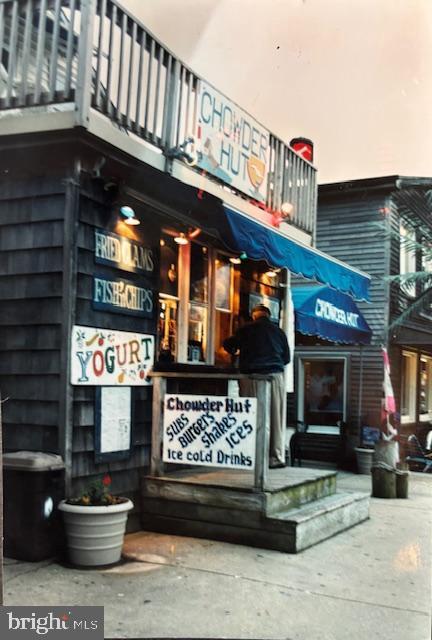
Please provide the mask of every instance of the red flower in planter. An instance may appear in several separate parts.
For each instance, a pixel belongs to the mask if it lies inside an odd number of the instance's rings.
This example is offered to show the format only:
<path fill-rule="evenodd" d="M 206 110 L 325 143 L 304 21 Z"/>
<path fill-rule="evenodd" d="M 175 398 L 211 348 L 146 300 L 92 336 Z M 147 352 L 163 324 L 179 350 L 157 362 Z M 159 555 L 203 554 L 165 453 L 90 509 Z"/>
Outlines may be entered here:
<path fill-rule="evenodd" d="M 86 490 L 82 494 L 80 497 L 72 498 L 66 501 L 70 504 L 76 504 L 84 506 L 106 506 L 125 502 L 128 499 L 121 497 L 113 496 L 109 490 L 111 483 L 111 476 L 107 473 L 100 479 L 94 480 Z"/>
<path fill-rule="evenodd" d="M 107 474 L 103 477 L 102 482 L 102 483 L 105 487 L 109 487 L 111 484 L 111 478 L 109 474 Z"/>

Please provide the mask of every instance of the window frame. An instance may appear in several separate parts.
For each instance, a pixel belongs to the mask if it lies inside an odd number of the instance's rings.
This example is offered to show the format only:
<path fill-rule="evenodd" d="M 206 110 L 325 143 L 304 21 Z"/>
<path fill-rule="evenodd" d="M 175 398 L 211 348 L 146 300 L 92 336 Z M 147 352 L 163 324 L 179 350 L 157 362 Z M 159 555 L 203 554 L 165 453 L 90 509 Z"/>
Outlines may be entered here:
<path fill-rule="evenodd" d="M 428 369 L 427 374 L 428 380 L 427 385 L 427 389 L 428 411 L 425 413 L 420 413 L 420 394 L 422 390 L 422 385 L 420 377 L 419 380 L 419 412 L 418 416 L 419 422 L 426 422 L 432 420 L 432 356 L 427 355 L 422 353 L 419 358 L 419 372 L 421 377 L 421 360 L 426 361 L 427 369 Z"/>
<path fill-rule="evenodd" d="M 418 353 L 406 350 L 402 350 L 401 358 L 407 358 L 411 361 L 409 377 L 410 381 L 410 386 L 408 390 L 408 401 L 409 407 L 407 415 L 402 415 L 405 382 L 403 361 L 402 359 L 401 373 L 401 383 L 400 406 L 400 418 L 401 424 L 410 424 L 416 422 L 417 414 L 418 377 Z"/>
<path fill-rule="evenodd" d="M 178 337 L 177 362 L 185 364 L 200 364 L 215 365 L 215 340 L 217 311 L 230 314 L 232 323 L 233 310 L 216 309 L 216 259 L 220 256 L 230 257 L 229 253 L 211 246 L 207 243 L 194 240 L 193 243 L 207 248 L 208 264 L 208 289 L 207 302 L 203 304 L 190 300 L 191 247 L 192 243 L 180 246 L 179 255 L 179 268 Z M 206 307 L 206 340 L 205 357 L 203 361 L 195 362 L 188 360 L 189 311 L 191 303 Z M 232 308 L 234 303 L 234 267 L 230 264 L 230 298 Z"/>
<path fill-rule="evenodd" d="M 402 220 L 399 221 L 399 231 L 400 235 L 399 244 L 399 276 L 417 272 L 417 253 L 415 249 L 408 250 L 403 239 L 405 237 L 411 242 L 416 242 L 416 230 L 412 227 L 411 227 Z M 416 298 L 416 283 L 408 284 L 401 282 L 400 287 L 402 292 L 407 296 L 411 298 Z"/>
<path fill-rule="evenodd" d="M 347 352 L 341 352 L 337 353 L 326 351 L 319 352 L 315 351 L 301 351 L 301 353 L 297 353 L 295 357 L 297 385 L 297 420 L 303 422 L 305 418 L 304 405 L 304 392 L 305 376 L 304 361 L 320 361 L 324 362 L 333 361 L 342 361 L 344 365 L 343 390 L 343 401 L 342 420 L 346 423 L 348 416 L 349 399 L 350 391 L 350 386 L 349 382 L 351 373 L 351 354 Z M 331 433 L 331 427 L 327 427 Z M 313 430 L 314 425 L 311 425 Z"/>

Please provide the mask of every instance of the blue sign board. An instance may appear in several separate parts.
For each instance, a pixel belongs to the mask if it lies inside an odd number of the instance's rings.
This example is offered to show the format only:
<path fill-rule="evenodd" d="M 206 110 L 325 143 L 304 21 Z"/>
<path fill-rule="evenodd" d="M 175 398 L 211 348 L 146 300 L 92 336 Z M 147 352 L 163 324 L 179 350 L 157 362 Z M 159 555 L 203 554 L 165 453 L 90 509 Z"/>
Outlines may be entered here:
<path fill-rule="evenodd" d="M 110 278 L 100 275 L 95 275 L 93 281 L 93 308 L 99 310 L 104 310 L 109 312 L 126 314 L 149 318 L 153 318 L 155 305 L 154 298 L 154 292 L 152 289 L 139 286 L 135 283 L 121 278 Z"/>
<path fill-rule="evenodd" d="M 144 274 L 151 277 L 155 272 L 155 259 L 152 249 L 130 239 L 101 229 L 95 229 L 95 262 L 131 272 Z"/>

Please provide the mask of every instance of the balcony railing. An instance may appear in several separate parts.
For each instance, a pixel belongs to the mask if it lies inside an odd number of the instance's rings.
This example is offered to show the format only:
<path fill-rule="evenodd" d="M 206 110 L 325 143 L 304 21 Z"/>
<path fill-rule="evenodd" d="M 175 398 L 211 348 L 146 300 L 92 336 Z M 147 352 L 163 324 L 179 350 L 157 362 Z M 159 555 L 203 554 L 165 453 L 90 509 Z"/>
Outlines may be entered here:
<path fill-rule="evenodd" d="M 114 0 L 0 0 L 0 110 L 66 103 L 74 104 L 77 124 L 87 127 L 91 109 L 103 114 L 124 131 L 125 135 L 132 133 L 164 152 L 177 148 L 196 133 L 198 100 L 201 78 L 179 60 L 140 23 Z M 267 191 L 265 207 L 272 212 L 279 211 L 284 202 L 293 203 L 294 209 L 289 222 L 308 233 L 314 233 L 316 205 L 316 173 L 314 167 L 297 154 L 284 142 L 270 133 Z"/>

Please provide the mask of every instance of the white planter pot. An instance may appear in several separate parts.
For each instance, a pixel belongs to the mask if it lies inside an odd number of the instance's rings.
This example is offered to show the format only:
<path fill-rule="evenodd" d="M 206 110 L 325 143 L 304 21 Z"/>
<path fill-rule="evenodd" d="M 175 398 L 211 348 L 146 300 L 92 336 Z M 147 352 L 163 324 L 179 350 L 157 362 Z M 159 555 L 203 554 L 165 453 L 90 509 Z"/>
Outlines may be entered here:
<path fill-rule="evenodd" d="M 128 513 L 133 507 L 132 501 L 128 500 L 123 503 L 105 506 L 92 506 L 70 505 L 63 500 L 58 507 L 63 513 L 68 547 L 68 552 L 71 563 L 84 566 L 96 566 L 114 564 L 120 560 Z"/>
<path fill-rule="evenodd" d="M 374 449 L 366 449 L 359 447 L 355 447 L 357 462 L 358 472 L 361 474 L 370 474 L 373 460 L 374 453 Z"/>

